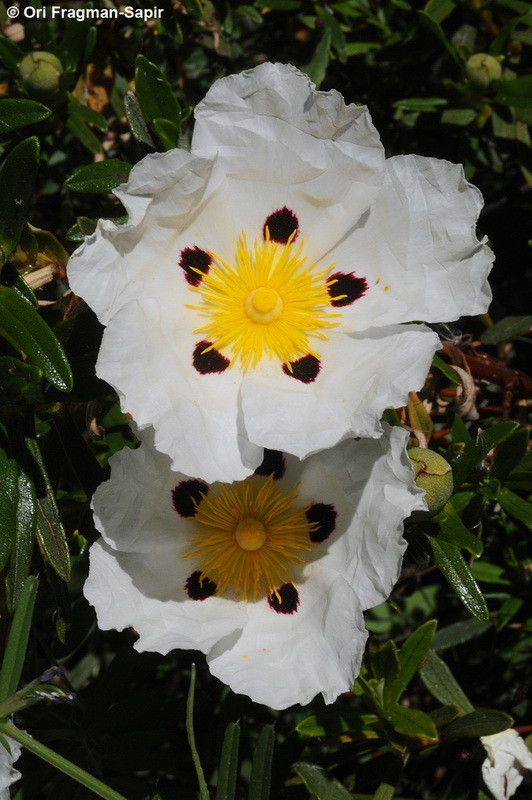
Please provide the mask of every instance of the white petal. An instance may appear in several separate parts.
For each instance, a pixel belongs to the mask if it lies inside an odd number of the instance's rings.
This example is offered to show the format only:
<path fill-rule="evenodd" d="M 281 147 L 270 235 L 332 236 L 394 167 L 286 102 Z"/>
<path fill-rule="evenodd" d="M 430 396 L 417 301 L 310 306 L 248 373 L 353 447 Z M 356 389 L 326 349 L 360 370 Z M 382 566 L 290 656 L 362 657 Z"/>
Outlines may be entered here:
<path fill-rule="evenodd" d="M 496 800 L 508 800 L 515 792 L 523 780 L 523 771 L 532 769 L 532 754 L 515 729 L 511 728 L 497 734 L 480 737 L 488 755 L 482 765 L 482 777 Z"/>
<path fill-rule="evenodd" d="M 360 334 L 331 334 L 331 340 L 318 344 L 322 368 L 313 383 L 305 384 L 284 373 L 274 361 L 259 365 L 260 369 L 246 374 L 242 389 L 242 407 L 247 434 L 250 441 L 268 448 L 292 452 L 301 458 L 329 447 L 350 436 L 377 436 L 381 434 L 380 418 L 385 408 L 405 405 L 409 391 L 417 391 L 423 386 L 433 354 L 440 346 L 438 336 L 424 327 L 411 325 L 372 329 Z"/>
<path fill-rule="evenodd" d="M 14 762 L 18 759 L 21 753 L 21 745 L 10 737 L 3 736 L 9 747 L 9 751 L 0 742 L 0 800 L 9 800 L 10 792 L 8 787 L 20 779 L 21 773 L 13 767 Z"/>

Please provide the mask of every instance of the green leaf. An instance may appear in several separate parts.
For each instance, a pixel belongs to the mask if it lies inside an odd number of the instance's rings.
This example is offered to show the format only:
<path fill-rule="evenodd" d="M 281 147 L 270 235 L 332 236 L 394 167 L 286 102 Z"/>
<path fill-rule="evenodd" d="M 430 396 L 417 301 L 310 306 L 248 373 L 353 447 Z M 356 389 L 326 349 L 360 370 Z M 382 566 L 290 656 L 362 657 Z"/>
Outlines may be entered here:
<path fill-rule="evenodd" d="M 18 477 L 19 471 L 17 461 L 0 446 L 0 567 L 2 571 L 13 549 L 16 539 L 17 511 L 19 498 Z"/>
<path fill-rule="evenodd" d="M 467 445 L 462 453 L 453 464 L 453 472 L 455 487 L 458 487 L 469 475 L 485 458 L 490 450 L 509 436 L 519 427 L 519 423 L 512 421 L 498 423 L 487 429 L 479 432 L 476 442 Z"/>
<path fill-rule="evenodd" d="M 0 285 L 0 334 L 17 350 L 42 371 L 47 379 L 60 390 L 67 392 L 71 390 L 73 381 L 69 363 L 60 344 L 50 328 L 33 308 L 24 300 L 13 289 Z"/>
<path fill-rule="evenodd" d="M 532 107 L 532 75 L 526 75 L 507 81 L 501 80 L 498 84 L 498 91 L 493 101 L 512 107 Z"/>
<path fill-rule="evenodd" d="M 475 536 L 465 527 L 453 506 L 451 503 L 447 503 L 443 510 L 435 517 L 435 521 L 438 523 L 439 529 L 438 541 L 444 541 L 456 546 L 458 549 L 465 549 L 478 558 L 483 553 L 483 545 L 481 540 Z"/>
<path fill-rule="evenodd" d="M 497 499 L 503 509 L 512 516 L 527 525 L 532 527 L 532 504 L 519 496 L 506 487 L 502 487 L 497 494 Z"/>
<path fill-rule="evenodd" d="M 65 71 L 75 73 L 82 65 L 82 61 L 88 59 L 90 52 L 87 47 L 87 39 L 92 24 L 91 20 L 88 18 L 84 20 L 78 20 L 73 24 L 67 25 L 59 41 L 56 55 L 59 59 Z M 94 40 L 91 36 L 92 46 L 94 46 Z"/>
<path fill-rule="evenodd" d="M 396 108 L 414 112 L 432 112 L 437 110 L 441 106 L 445 105 L 449 102 L 443 98 L 436 97 L 426 98 L 416 97 L 414 98 L 407 98 L 399 100 L 393 103 L 393 107 Z"/>
<path fill-rule="evenodd" d="M 238 770 L 238 752 L 240 733 L 240 728 L 238 723 L 229 723 L 225 731 L 220 760 L 216 793 L 216 800 L 234 800 Z"/>
<path fill-rule="evenodd" d="M 325 76 L 329 62 L 332 36 L 330 28 L 325 28 L 311 60 L 308 65 L 301 68 L 303 72 L 307 74 L 311 81 L 319 87 Z"/>
<path fill-rule="evenodd" d="M 141 110 L 140 105 L 136 96 L 133 92 L 128 92 L 124 98 L 124 104 L 127 118 L 132 134 L 136 140 L 155 149 L 155 144 L 152 138 Z"/>
<path fill-rule="evenodd" d="M 456 7 L 454 0 L 429 0 L 425 6 L 424 11 L 429 17 L 437 23 L 441 23 Z"/>
<path fill-rule="evenodd" d="M 166 150 L 169 150 L 178 147 L 179 143 L 179 127 L 173 122 L 169 120 L 160 118 L 155 118 L 151 124 L 154 131 Z"/>
<path fill-rule="evenodd" d="M 410 635 L 403 644 L 399 653 L 399 671 L 396 677 L 391 680 L 386 679 L 383 694 L 385 705 L 391 705 L 396 703 L 416 672 L 430 648 L 437 626 L 437 620 L 429 620 Z"/>
<path fill-rule="evenodd" d="M 16 535 L 15 545 L 11 556 L 9 578 L 8 582 L 10 595 L 8 599 L 11 609 L 16 609 L 21 598 L 24 586 L 30 570 L 34 543 L 34 536 L 37 518 L 37 506 L 35 486 L 30 476 L 25 464 L 20 469 L 18 483 L 18 497 Z"/>
<path fill-rule="evenodd" d="M 65 186 L 72 191 L 83 193 L 108 194 L 115 188 L 126 181 L 133 166 L 119 159 L 108 159 L 78 168 L 65 182 Z"/>
<path fill-rule="evenodd" d="M 480 337 L 480 341 L 484 344 L 494 345 L 506 340 L 510 340 L 528 331 L 532 328 L 532 316 L 510 316 L 506 317 L 484 331 Z"/>
<path fill-rule="evenodd" d="M 469 568 L 462 556 L 458 547 L 445 541 L 441 541 L 432 536 L 424 535 L 435 562 L 466 608 L 479 620 L 487 623 L 489 619 L 489 614 L 485 599 L 474 579 Z"/>
<path fill-rule="evenodd" d="M 273 725 L 265 725 L 260 734 L 255 750 L 252 763 L 250 776 L 248 800 L 269 800 L 270 796 L 271 772 L 271 768 L 275 735 Z"/>
<path fill-rule="evenodd" d="M 38 584 L 37 578 L 28 575 L 24 584 L 11 626 L 0 673 L 0 703 L 16 691 L 19 683 L 25 658 Z"/>
<path fill-rule="evenodd" d="M 414 737 L 421 737 L 436 741 L 438 738 L 438 733 L 435 725 L 431 718 L 422 711 L 399 705 L 386 707 L 386 718 L 393 726 L 395 731 L 401 734 Z"/>
<path fill-rule="evenodd" d="M 91 153 L 95 154 L 103 152 L 100 140 L 87 125 L 89 124 L 105 132 L 108 128 L 106 119 L 103 115 L 93 110 L 79 102 L 73 95 L 69 95 L 67 126 L 70 131 Z"/>
<path fill-rule="evenodd" d="M 339 710 L 329 711 L 307 717 L 297 724 L 296 729 L 299 733 L 309 736 L 317 737 L 332 736 L 336 737 L 343 733 L 353 731 L 362 738 L 377 738 L 377 734 L 370 728 L 378 722 L 378 717 L 373 714 L 361 714 L 354 711 Z"/>
<path fill-rule="evenodd" d="M 26 364 L 18 359 L 2 355 L 0 359 L 0 385 L 2 389 L 2 401 L 6 406 L 23 404 L 34 405 L 46 402 L 43 390 L 43 371 L 32 365 Z"/>
<path fill-rule="evenodd" d="M 450 43 L 441 27 L 433 17 L 421 10 L 417 12 L 421 21 L 445 47 L 453 60 L 459 65 L 461 65 L 460 58 L 454 46 Z"/>
<path fill-rule="evenodd" d="M 263 24 L 263 18 L 261 14 L 253 6 L 247 5 L 240 5 L 242 6 L 237 6 L 236 11 L 237 13 L 250 19 L 258 24 Z"/>
<path fill-rule="evenodd" d="M 508 586 L 512 582 L 504 567 L 490 563 L 484 560 L 473 562 L 472 569 L 472 574 L 477 581 Z"/>
<path fill-rule="evenodd" d="M 481 736 L 493 735 L 508 729 L 513 725 L 513 719 L 507 714 L 501 711 L 495 710 L 484 710 L 480 711 L 473 711 L 462 716 L 450 723 L 446 728 L 444 734 L 446 741 L 454 740 L 464 738 L 477 738 Z"/>
<path fill-rule="evenodd" d="M 7 260 L 19 242 L 24 221 L 33 194 L 35 179 L 39 163 L 39 140 L 35 137 L 31 137 L 19 143 L 7 156 L 0 167 L 0 185 L 2 189 L 0 196 L 0 266 Z"/>
<path fill-rule="evenodd" d="M 442 650 L 462 644 L 485 633 L 489 629 L 486 625 L 473 618 L 451 624 L 444 628 L 437 631 L 432 644 L 434 650 Z"/>
<path fill-rule="evenodd" d="M 466 714 L 475 710 L 473 706 L 457 682 L 448 666 L 445 663 L 434 651 L 429 651 L 425 660 L 420 670 L 420 676 L 425 686 L 438 701 L 444 705 L 456 706 L 462 714 Z"/>
<path fill-rule="evenodd" d="M 307 789 L 316 800 L 352 800 L 352 796 L 338 780 L 334 776 L 330 775 L 322 768 L 313 764 L 302 762 L 298 762 L 293 765 L 293 769 L 302 781 Z"/>
<path fill-rule="evenodd" d="M 518 467 L 528 450 L 530 432 L 528 428 L 519 428 L 498 446 L 496 451 L 495 460 L 490 471 L 491 476 L 500 480 L 504 480 L 512 471 Z"/>
<path fill-rule="evenodd" d="M 473 442 L 473 438 L 459 415 L 455 413 L 451 427 L 451 435 L 453 444 L 461 443 L 468 444 Z"/>
<path fill-rule="evenodd" d="M 18 65 L 23 58 L 25 53 L 20 47 L 1 32 L 0 33 L 0 60 L 16 75 L 18 75 Z"/>
<path fill-rule="evenodd" d="M 152 124 L 155 119 L 164 119 L 174 123 L 179 128 L 181 121 L 181 109 L 176 96 L 171 86 L 158 67 L 142 55 L 138 55 L 135 64 L 135 82 L 136 92 L 141 111 L 148 125 Z"/>
<path fill-rule="evenodd" d="M 448 364 L 441 358 L 436 354 L 434 354 L 432 362 L 432 367 L 437 369 L 451 382 L 455 385 L 461 385 L 461 380 L 457 373 L 452 366 Z"/>
<path fill-rule="evenodd" d="M 0 100 L 0 134 L 9 132 L 42 121 L 51 115 L 50 109 L 40 103 L 31 100 L 23 99 L 13 99 L 8 98 Z"/>
<path fill-rule="evenodd" d="M 371 667 L 371 671 L 375 679 L 379 681 L 383 680 L 387 677 L 392 680 L 398 675 L 399 669 L 399 657 L 395 643 L 391 640 L 381 643 L 371 640 L 368 650 L 368 654 Z"/>

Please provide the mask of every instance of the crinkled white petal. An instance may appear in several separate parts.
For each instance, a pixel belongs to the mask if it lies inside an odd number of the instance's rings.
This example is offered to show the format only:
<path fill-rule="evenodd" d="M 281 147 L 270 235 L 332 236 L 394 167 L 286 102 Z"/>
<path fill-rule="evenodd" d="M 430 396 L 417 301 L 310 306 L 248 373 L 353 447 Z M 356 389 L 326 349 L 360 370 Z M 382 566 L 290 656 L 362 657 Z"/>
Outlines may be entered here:
<path fill-rule="evenodd" d="M 14 762 L 18 759 L 21 753 L 21 745 L 10 737 L 3 736 L 4 741 L 7 743 L 9 750 L 0 742 L 0 800 L 9 800 L 10 794 L 9 786 L 21 778 L 21 773 L 13 766 Z"/>
<path fill-rule="evenodd" d="M 275 362 L 264 362 L 257 370 L 245 374 L 241 392 L 244 423 L 249 440 L 268 448 L 292 452 L 301 458 L 329 447 L 350 436 L 379 436 L 382 430 L 380 420 L 384 408 L 404 406 L 409 391 L 417 391 L 423 386 L 434 352 L 441 346 L 437 335 L 424 326 L 406 325 L 371 329 L 359 334 L 332 334 L 329 341 L 320 342 L 321 370 L 313 383 L 305 384 L 283 372 Z"/>
<path fill-rule="evenodd" d="M 125 449 L 111 458 L 111 478 L 97 489 L 93 501 L 96 525 L 103 537 L 92 546 L 90 569 L 84 592 L 96 610 L 100 627 L 121 630 L 131 625 L 139 635 L 135 648 L 165 653 L 174 648 L 197 649 L 205 652 L 212 672 L 234 689 L 276 709 L 307 702 L 321 692 L 328 703 L 350 688 L 359 668 L 367 634 L 364 629 L 362 611 L 386 598 L 398 576 L 405 546 L 401 523 L 415 509 L 423 506 L 422 491 L 415 487 L 411 465 L 405 453 L 406 432 L 386 425 L 379 440 L 345 441 L 336 447 L 302 461 L 286 455 L 286 473 L 278 479 L 279 490 L 286 492 L 298 485 L 298 507 L 320 504 L 332 506 L 336 514 L 335 527 L 324 541 L 314 544 L 288 579 L 295 581 L 300 601 L 294 613 L 277 613 L 265 597 L 250 603 L 222 596 L 193 601 L 186 590 L 187 577 L 203 568 L 198 556 L 187 557 L 195 521 L 181 517 L 174 508 L 172 490 L 187 477 L 170 469 L 170 459 L 152 446 L 153 435 L 148 431 L 140 434 L 144 441 L 137 450 Z"/>
<path fill-rule="evenodd" d="M 482 764 L 482 777 L 496 800 L 507 800 L 512 797 L 523 780 L 523 774 L 525 770 L 532 770 L 532 753 L 515 729 L 511 728 L 500 733 L 492 735 L 480 737 L 481 741 L 487 752 L 488 756 Z"/>

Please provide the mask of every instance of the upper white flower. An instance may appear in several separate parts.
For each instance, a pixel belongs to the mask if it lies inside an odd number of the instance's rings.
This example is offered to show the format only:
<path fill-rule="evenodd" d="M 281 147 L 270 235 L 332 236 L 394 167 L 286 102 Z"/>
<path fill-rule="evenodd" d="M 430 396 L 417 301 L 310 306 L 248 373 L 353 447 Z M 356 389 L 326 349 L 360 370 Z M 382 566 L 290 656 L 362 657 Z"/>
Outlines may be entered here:
<path fill-rule="evenodd" d="M 252 473 L 262 459 L 262 448 L 279 449 L 304 457 L 352 436 L 379 436 L 382 410 L 404 404 L 408 392 L 420 389 L 439 339 L 423 325 L 399 323 L 447 321 L 486 311 L 490 297 L 486 279 L 493 258 L 488 248 L 476 239 L 475 225 L 482 203 L 480 192 L 465 181 L 462 168 L 449 162 L 414 156 L 386 158 L 366 107 L 347 106 L 338 92 L 318 92 L 308 78 L 291 66 L 266 63 L 246 72 L 217 81 L 197 108 L 191 153 L 178 149 L 145 157 L 132 171 L 128 183 L 115 191 L 129 214 L 129 223 L 118 226 L 105 220 L 70 259 L 68 272 L 72 289 L 89 303 L 106 327 L 97 366 L 98 374 L 117 389 L 124 407 L 141 427 L 154 426 L 156 447 L 172 457 L 174 468 L 207 480 L 234 481 Z"/>
<path fill-rule="evenodd" d="M 386 427 L 381 439 L 350 440 L 301 462 L 297 458 L 269 450 L 255 475 L 235 484 L 208 484 L 171 471 L 169 458 L 155 449 L 146 436 L 139 450 L 125 449 L 111 458 L 111 478 L 97 489 L 93 501 L 96 525 L 103 537 L 91 547 L 90 572 L 83 591 L 96 610 L 100 628 L 121 630 L 131 625 L 140 636 L 134 647 L 165 654 L 174 648 L 197 649 L 206 653 L 211 672 L 238 692 L 277 709 L 308 702 L 320 691 L 328 704 L 344 691 L 350 690 L 357 675 L 367 637 L 362 612 L 387 598 L 399 574 L 405 542 L 402 536 L 402 521 L 414 509 L 424 508 L 423 492 L 415 487 L 410 463 L 405 453 L 405 431 Z"/>
<path fill-rule="evenodd" d="M 526 745 L 515 729 L 511 728 L 500 733 L 481 737 L 481 741 L 487 752 L 488 756 L 482 764 L 482 774 L 484 781 L 496 800 L 507 800 L 512 797 L 523 780 L 523 770 L 532 770 L 532 753 Z"/>
<path fill-rule="evenodd" d="M 10 796 L 10 792 L 9 787 L 21 777 L 20 772 L 14 768 L 13 764 L 19 757 L 21 753 L 21 745 L 17 742 L 9 737 L 0 737 L 0 800 L 9 800 Z M 7 748 L 4 746 L 3 741 L 7 744 Z"/>

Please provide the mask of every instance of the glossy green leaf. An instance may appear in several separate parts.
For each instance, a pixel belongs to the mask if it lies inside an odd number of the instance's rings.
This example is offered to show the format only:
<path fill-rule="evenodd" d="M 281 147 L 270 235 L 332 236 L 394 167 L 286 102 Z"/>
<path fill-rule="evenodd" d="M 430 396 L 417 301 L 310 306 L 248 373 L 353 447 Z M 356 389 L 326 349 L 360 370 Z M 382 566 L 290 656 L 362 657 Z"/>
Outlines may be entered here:
<path fill-rule="evenodd" d="M 159 118 L 155 118 L 151 124 L 154 131 L 166 150 L 170 150 L 179 146 L 179 126 L 170 120 Z"/>
<path fill-rule="evenodd" d="M 351 800 L 352 796 L 338 780 L 334 776 L 330 775 L 321 767 L 314 764 L 299 762 L 293 765 L 293 769 L 302 781 L 306 788 L 316 800 Z"/>
<path fill-rule="evenodd" d="M 453 463 L 453 473 L 456 489 L 469 475 L 485 458 L 490 450 L 509 436 L 519 427 L 519 423 L 512 421 L 507 421 L 498 423 L 487 429 L 479 432 L 476 442 L 466 445 L 462 455 Z"/>
<path fill-rule="evenodd" d="M 9 257 L 19 241 L 26 214 L 30 204 L 39 163 L 39 140 L 35 137 L 31 137 L 19 143 L 7 156 L 0 167 L 0 185 L 2 189 L 0 196 L 0 267 Z"/>
<path fill-rule="evenodd" d="M 108 159 L 104 161 L 94 163 L 77 169 L 65 182 L 65 186 L 72 191 L 83 193 L 108 194 L 115 188 L 128 180 L 129 172 L 133 169 L 131 165 L 119 159 Z"/>
<path fill-rule="evenodd" d="M 425 539 L 432 554 L 433 559 L 466 608 L 478 619 L 483 622 L 489 622 L 489 614 L 485 599 L 474 579 L 469 568 L 461 554 L 460 549 L 451 543 L 437 539 L 432 536 L 425 535 Z"/>
<path fill-rule="evenodd" d="M 35 486 L 29 472 L 21 465 L 18 482 L 18 494 L 17 517 L 15 545 L 11 555 L 8 583 L 9 590 L 8 601 L 11 609 L 16 609 L 20 600 L 25 582 L 29 574 L 34 546 L 34 539 L 37 517 L 37 506 Z"/>
<path fill-rule="evenodd" d="M 220 760 L 216 793 L 216 800 L 234 800 L 238 770 L 238 753 L 240 733 L 240 728 L 238 723 L 229 723 L 225 731 Z"/>
<path fill-rule="evenodd" d="M 8 284 L 18 292 L 20 296 L 32 305 L 37 310 L 39 306 L 38 300 L 32 289 L 31 289 L 21 274 L 17 274 L 16 279 Z"/>
<path fill-rule="evenodd" d="M 532 75 L 525 75 L 506 81 L 500 81 L 498 85 L 498 90 L 494 101 L 513 107 L 532 107 Z"/>
<path fill-rule="evenodd" d="M 503 341 L 512 339 L 528 331 L 532 328 L 532 315 L 525 316 L 509 316 L 499 321 L 482 333 L 479 340 L 484 344 L 497 344 Z"/>
<path fill-rule="evenodd" d="M 506 487 L 501 487 L 497 495 L 497 499 L 503 509 L 510 515 L 527 525 L 532 527 L 532 504 L 519 496 Z"/>
<path fill-rule="evenodd" d="M 455 705 L 446 705 L 429 712 L 429 715 L 438 730 L 446 726 L 460 715 L 460 711 Z"/>
<path fill-rule="evenodd" d="M 463 715 L 473 711 L 474 708 L 456 680 L 446 663 L 433 651 L 429 651 L 425 660 L 420 669 L 420 676 L 425 686 L 438 701 L 445 705 L 456 706 Z"/>
<path fill-rule="evenodd" d="M 181 121 L 181 108 L 172 87 L 164 76 L 159 67 L 142 55 L 138 55 L 135 64 L 135 84 L 138 101 L 144 118 L 149 125 L 156 119 L 164 119 L 174 123 L 179 128 Z"/>
<path fill-rule="evenodd" d="M 136 140 L 153 148 L 155 148 L 154 142 L 142 113 L 140 105 L 136 96 L 133 92 L 128 92 L 124 98 L 124 105 L 127 118 L 132 134 Z"/>
<path fill-rule="evenodd" d="M 434 637 L 432 645 L 433 649 L 437 651 L 444 650 L 464 643 L 483 634 L 490 629 L 486 624 L 474 618 L 469 619 L 451 624 L 437 631 Z"/>
<path fill-rule="evenodd" d="M 16 536 L 17 512 L 19 495 L 18 478 L 19 470 L 17 462 L 5 449 L 0 446 L 0 571 L 4 568 L 15 544 Z"/>
<path fill-rule="evenodd" d="M 474 562 L 472 566 L 472 574 L 477 581 L 502 585 L 507 586 L 511 585 L 511 581 L 509 573 L 502 566 L 491 563 L 481 559 L 480 561 Z"/>
<path fill-rule="evenodd" d="M 18 405 L 23 404 L 34 405 L 46 402 L 43 390 L 43 374 L 41 370 L 33 365 L 27 364 L 15 358 L 6 356 L 0 356 L 0 385 L 2 389 L 2 402 L 6 405 Z"/>
<path fill-rule="evenodd" d="M 11 626 L 0 673 L 0 702 L 15 692 L 19 684 L 26 653 L 26 649 L 29 636 L 38 584 L 38 580 L 33 576 L 28 576 L 25 581 Z"/>
<path fill-rule="evenodd" d="M 519 428 L 498 446 L 496 451 L 495 460 L 490 471 L 490 475 L 498 479 L 503 480 L 508 477 L 511 471 L 518 467 L 528 450 L 530 436 L 530 432 L 528 428 Z M 528 485 L 532 486 L 532 482 Z"/>
<path fill-rule="evenodd" d="M 386 705 L 390 705 L 396 703 L 415 674 L 430 648 L 437 626 L 437 620 L 429 620 L 412 633 L 403 644 L 399 653 L 399 670 L 397 676 L 391 680 L 387 678 L 385 682 L 383 697 Z"/>
<path fill-rule="evenodd" d="M 448 364 L 441 358 L 437 354 L 433 356 L 432 367 L 437 369 L 450 381 L 455 385 L 461 385 L 461 380 L 457 373 L 452 366 Z"/>
<path fill-rule="evenodd" d="M 495 710 L 483 710 L 479 711 L 473 711 L 462 716 L 450 723 L 444 731 L 446 741 L 454 740 L 464 738 L 476 738 L 495 734 L 508 729 L 513 725 L 513 719 L 507 714 L 501 711 Z"/>
<path fill-rule="evenodd" d="M 422 711 L 401 705 L 386 707 L 386 718 L 393 726 L 395 731 L 401 734 L 414 737 L 421 737 L 436 741 L 438 738 L 438 733 L 435 725 L 431 718 Z"/>
<path fill-rule="evenodd" d="M 248 800 L 269 800 L 270 796 L 271 774 L 271 769 L 275 736 L 274 728 L 270 725 L 265 725 L 260 734 L 253 757 L 250 776 Z"/>
<path fill-rule="evenodd" d="M 468 444 L 473 442 L 473 438 L 461 417 L 455 413 L 453 419 L 451 427 L 451 433 L 453 444 L 461 443 Z"/>
<path fill-rule="evenodd" d="M 70 391 L 72 387 L 72 375 L 68 361 L 62 348 L 54 334 L 50 328 L 33 308 L 13 289 L 0 285 L 0 334 L 31 363 L 38 367 L 52 384 L 62 391 Z"/>
<path fill-rule="evenodd" d="M 451 503 L 447 503 L 443 510 L 439 513 L 435 519 L 439 527 L 438 541 L 443 541 L 455 545 L 457 548 L 466 550 L 478 558 L 483 553 L 483 545 L 480 539 L 471 533 L 464 525 Z"/>
<path fill-rule="evenodd" d="M 6 98 L 0 100 L 0 134 L 4 133 L 43 121 L 51 115 L 50 109 L 40 103 L 26 99 L 14 99 Z"/>

